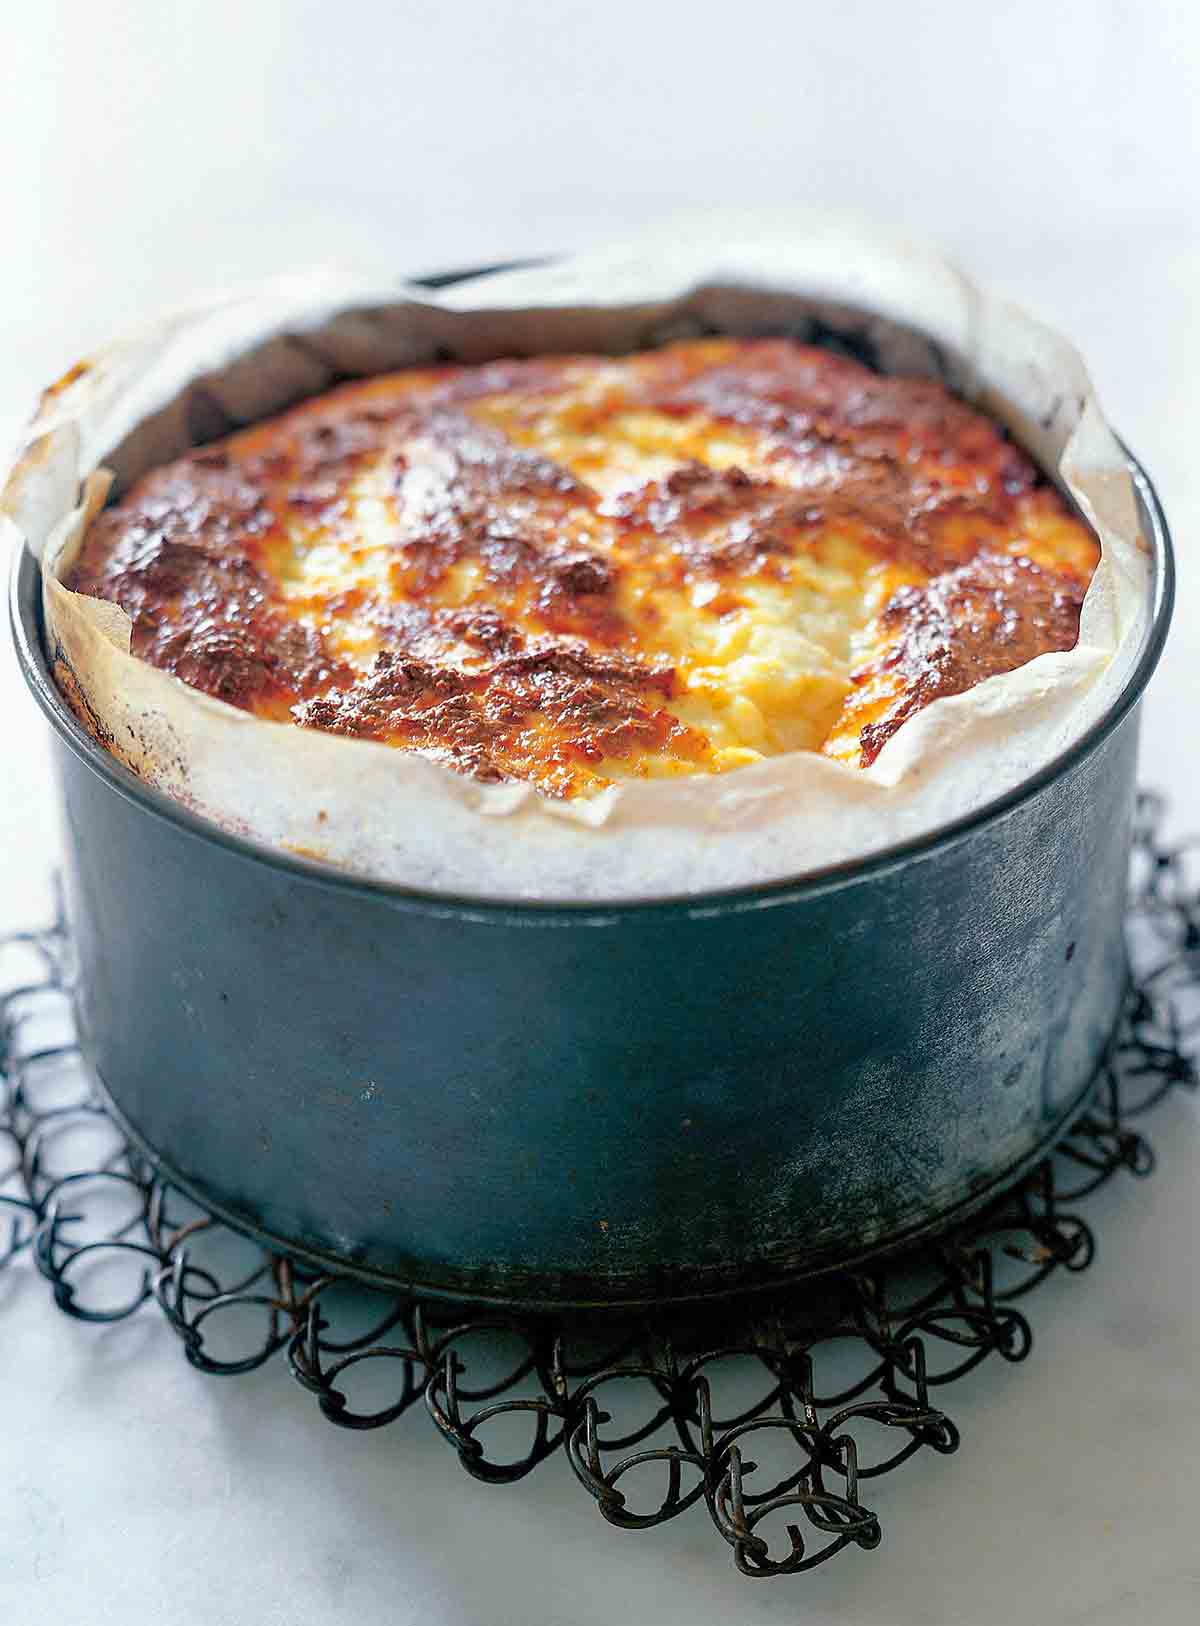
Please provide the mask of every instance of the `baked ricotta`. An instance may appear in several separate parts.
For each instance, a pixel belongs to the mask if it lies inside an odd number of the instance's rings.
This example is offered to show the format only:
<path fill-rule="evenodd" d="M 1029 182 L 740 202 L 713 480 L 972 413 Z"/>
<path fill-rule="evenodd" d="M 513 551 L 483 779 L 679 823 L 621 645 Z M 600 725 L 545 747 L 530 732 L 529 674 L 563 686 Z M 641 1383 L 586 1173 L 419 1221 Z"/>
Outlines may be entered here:
<path fill-rule="evenodd" d="M 66 586 L 119 604 L 132 619 L 132 653 L 216 698 L 270 719 L 382 741 L 488 781 L 521 780 L 556 798 L 585 795 L 619 779 L 723 772 L 785 751 L 820 751 L 854 767 L 869 764 L 904 721 L 928 703 L 1077 642 L 1081 604 L 1100 552 L 1095 537 L 998 426 L 931 380 L 883 376 L 848 358 L 783 339 L 687 341 L 628 357 L 562 356 L 408 371 L 343 386 L 149 473 L 93 522 Z"/>

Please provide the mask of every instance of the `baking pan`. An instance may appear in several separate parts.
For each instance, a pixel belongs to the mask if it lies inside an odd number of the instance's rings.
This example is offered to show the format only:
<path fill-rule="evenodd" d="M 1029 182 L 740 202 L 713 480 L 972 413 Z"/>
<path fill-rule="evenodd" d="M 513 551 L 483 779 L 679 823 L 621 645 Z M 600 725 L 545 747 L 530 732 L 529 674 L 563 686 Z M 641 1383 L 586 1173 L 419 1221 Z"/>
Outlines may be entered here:
<path fill-rule="evenodd" d="M 138 779 L 88 736 L 54 689 L 42 644 L 38 567 L 22 549 L 13 577 L 13 620 L 20 666 L 51 724 L 65 820 L 64 895 L 78 960 L 77 1012 L 83 1049 L 122 1123 L 169 1179 L 234 1225 L 287 1252 L 429 1295 L 531 1306 L 624 1305 L 732 1294 L 831 1268 L 901 1244 L 978 1206 L 1035 1161 L 1078 1111 L 1112 1036 L 1127 980 L 1123 925 L 1140 699 L 1163 646 L 1174 596 L 1170 537 L 1150 480 L 1130 457 L 1142 531 L 1153 554 L 1152 615 L 1131 679 L 1105 716 L 1061 758 L 968 818 L 868 858 L 788 882 L 680 899 L 600 905 L 504 903 L 376 884 L 222 831 Z"/>

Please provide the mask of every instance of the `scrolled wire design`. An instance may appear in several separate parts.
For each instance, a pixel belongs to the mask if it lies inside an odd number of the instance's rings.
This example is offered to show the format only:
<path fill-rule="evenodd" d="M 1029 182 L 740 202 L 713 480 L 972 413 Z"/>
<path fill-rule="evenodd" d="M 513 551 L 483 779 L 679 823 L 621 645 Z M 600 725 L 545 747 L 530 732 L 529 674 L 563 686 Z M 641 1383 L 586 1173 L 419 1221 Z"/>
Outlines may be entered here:
<path fill-rule="evenodd" d="M 575 1320 L 449 1309 L 317 1272 L 244 1241 L 161 1181 L 104 1114 L 77 1049 L 70 1018 L 71 946 L 63 924 L 0 938 L 0 1278 L 24 1261 L 42 1277 L 65 1316 L 109 1324 L 155 1307 L 199 1372 L 234 1378 L 277 1358 L 332 1425 L 357 1432 L 387 1427 L 421 1407 L 468 1474 L 487 1484 L 511 1484 L 559 1456 L 611 1527 L 634 1532 L 662 1525 L 703 1504 L 741 1574 L 754 1578 L 802 1573 L 851 1548 L 863 1553 L 879 1545 L 883 1529 L 864 1489 L 921 1453 L 956 1451 L 960 1432 L 937 1397 L 986 1360 L 1023 1361 L 1033 1336 L 1020 1302 L 1054 1274 L 1085 1271 L 1095 1254 L 1095 1233 L 1077 1207 L 1116 1175 L 1149 1176 L 1155 1155 L 1135 1123 L 1175 1088 L 1196 1086 L 1200 1039 L 1200 843 L 1167 843 L 1160 799 L 1142 796 L 1135 823 L 1129 928 L 1133 978 L 1122 1027 L 1082 1115 L 1052 1155 L 982 1214 L 907 1256 L 793 1288 L 745 1310 L 682 1324 L 664 1312 L 584 1327 Z M 750 1402 L 723 1416 L 714 1397 L 731 1369 L 756 1374 Z M 759 1464 L 764 1448 L 784 1466 Z"/>

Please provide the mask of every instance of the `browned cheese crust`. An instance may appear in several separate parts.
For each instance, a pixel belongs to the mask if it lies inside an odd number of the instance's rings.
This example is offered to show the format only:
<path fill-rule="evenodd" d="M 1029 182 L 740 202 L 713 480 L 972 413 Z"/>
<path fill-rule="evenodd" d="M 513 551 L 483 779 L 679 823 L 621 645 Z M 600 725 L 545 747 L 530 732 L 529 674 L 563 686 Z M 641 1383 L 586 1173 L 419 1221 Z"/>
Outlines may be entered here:
<path fill-rule="evenodd" d="M 790 749 L 819 750 L 858 767 L 871 762 L 899 725 L 930 702 L 1077 642 L 1081 603 L 1099 555 L 1095 538 L 993 423 L 929 380 L 881 376 L 854 362 L 789 340 L 695 340 L 627 358 L 557 357 L 408 372 L 345 386 L 150 473 L 94 522 L 67 586 L 118 603 L 133 619 L 132 653 L 200 690 L 258 715 L 414 749 L 483 780 L 523 780 L 554 796 L 581 795 L 622 777 L 722 771 Z"/>

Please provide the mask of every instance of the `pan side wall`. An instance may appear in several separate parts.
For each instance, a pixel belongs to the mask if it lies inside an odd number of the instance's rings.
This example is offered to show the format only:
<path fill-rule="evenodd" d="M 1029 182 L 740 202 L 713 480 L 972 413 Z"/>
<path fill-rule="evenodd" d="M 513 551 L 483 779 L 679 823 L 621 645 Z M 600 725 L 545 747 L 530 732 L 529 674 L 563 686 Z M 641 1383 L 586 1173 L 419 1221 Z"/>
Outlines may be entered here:
<path fill-rule="evenodd" d="M 1109 1038 L 1125 983 L 1123 919 L 1137 736 L 1137 712 L 1026 802 L 943 845 L 864 877 L 691 914 L 683 902 L 599 913 L 439 911 L 368 888 L 346 889 L 263 863 L 140 809 L 58 741 L 67 833 L 66 899 L 81 969 L 77 1002 L 84 1046 L 121 1113 L 169 1170 L 241 1222 L 300 1247 L 446 1292 L 523 1299 L 598 1301 L 722 1291 L 835 1262 L 937 1219 L 1031 1156 L 1075 1105 Z"/>

